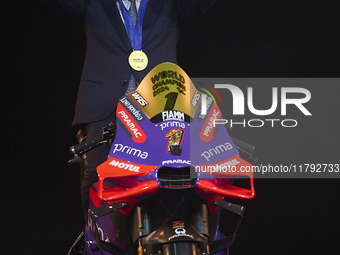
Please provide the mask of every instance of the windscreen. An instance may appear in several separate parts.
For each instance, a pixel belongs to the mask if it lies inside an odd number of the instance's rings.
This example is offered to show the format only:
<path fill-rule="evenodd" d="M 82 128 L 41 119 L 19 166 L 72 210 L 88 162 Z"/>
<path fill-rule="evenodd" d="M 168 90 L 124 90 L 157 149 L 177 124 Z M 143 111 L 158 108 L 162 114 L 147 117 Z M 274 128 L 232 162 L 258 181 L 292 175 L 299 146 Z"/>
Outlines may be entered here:
<path fill-rule="evenodd" d="M 140 84 L 136 90 L 128 95 L 144 113 L 149 119 L 155 119 L 160 121 L 171 117 L 172 119 L 177 117 L 178 119 L 182 118 L 182 114 L 193 118 L 200 104 L 200 92 L 198 92 L 187 74 L 177 65 L 169 62 L 160 64 L 150 71 Z M 163 115 L 172 115 L 170 116 L 161 116 Z M 157 118 L 158 115 L 161 118 Z"/>

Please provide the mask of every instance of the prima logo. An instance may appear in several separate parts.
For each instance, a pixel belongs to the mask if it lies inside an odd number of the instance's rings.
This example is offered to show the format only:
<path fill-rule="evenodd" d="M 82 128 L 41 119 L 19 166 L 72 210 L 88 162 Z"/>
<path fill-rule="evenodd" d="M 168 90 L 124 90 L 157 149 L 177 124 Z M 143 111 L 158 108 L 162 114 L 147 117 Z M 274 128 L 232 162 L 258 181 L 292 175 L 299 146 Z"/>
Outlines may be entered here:
<path fill-rule="evenodd" d="M 176 127 L 184 129 L 185 127 L 185 126 L 184 122 L 174 121 L 167 121 L 169 122 L 161 123 L 160 126 L 162 131 L 165 128 L 172 127 Z"/>
<path fill-rule="evenodd" d="M 208 161 L 210 161 L 209 159 L 210 157 L 214 157 L 216 155 L 227 151 L 233 149 L 233 147 L 231 143 L 227 142 L 223 144 L 222 144 L 208 150 L 203 152 L 201 155 L 203 157 Z"/>
<path fill-rule="evenodd" d="M 168 111 L 163 111 L 162 114 L 163 121 L 166 120 L 172 119 L 176 119 L 179 120 L 184 121 L 185 117 L 184 118 L 184 113 L 183 113 L 179 111 L 174 110 L 170 110 Z"/>
<path fill-rule="evenodd" d="M 121 144 L 114 144 L 113 147 L 114 147 L 112 153 L 121 152 L 130 155 L 138 157 L 142 159 L 146 159 L 148 156 L 148 152 L 145 152 L 135 148 L 129 146 L 125 146 Z"/>

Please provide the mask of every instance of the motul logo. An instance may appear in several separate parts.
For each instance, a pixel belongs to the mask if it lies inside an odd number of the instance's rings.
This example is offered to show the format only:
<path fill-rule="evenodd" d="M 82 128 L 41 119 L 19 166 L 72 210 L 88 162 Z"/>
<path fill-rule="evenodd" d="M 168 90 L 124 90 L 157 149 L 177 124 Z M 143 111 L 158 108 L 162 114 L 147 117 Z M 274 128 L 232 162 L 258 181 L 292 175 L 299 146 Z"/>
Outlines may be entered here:
<path fill-rule="evenodd" d="M 129 164 L 117 161 L 118 160 L 113 160 L 108 164 L 122 169 L 123 169 L 135 172 L 139 172 L 139 168 L 141 167 L 131 164 Z"/>

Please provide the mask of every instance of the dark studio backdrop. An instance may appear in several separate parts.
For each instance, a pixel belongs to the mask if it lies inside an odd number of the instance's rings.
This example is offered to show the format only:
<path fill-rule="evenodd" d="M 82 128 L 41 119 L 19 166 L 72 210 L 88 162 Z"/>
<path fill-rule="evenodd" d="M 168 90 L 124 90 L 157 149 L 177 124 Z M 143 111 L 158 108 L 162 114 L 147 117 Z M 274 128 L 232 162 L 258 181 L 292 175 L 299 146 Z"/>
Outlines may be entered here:
<path fill-rule="evenodd" d="M 1 41 L 2 69 L 2 136 L 4 140 L 2 148 L 2 201 L 1 254 L 66 254 L 70 246 L 82 228 L 82 215 L 80 201 L 80 180 L 78 167 L 66 165 L 71 156 L 67 149 L 76 142 L 76 129 L 70 127 L 85 53 L 85 37 L 78 26 L 47 9 L 37 0 L 28 1 L 15 0 L 2 3 L 3 16 Z M 202 19 L 198 20 L 184 31 L 178 46 L 179 65 L 192 77 L 312 77 L 339 77 L 340 64 L 339 7 L 336 1 L 312 1 L 218 0 L 215 5 Z M 235 242 L 231 249 L 233 255 L 259 254 L 263 255 L 286 254 L 337 254 L 339 231 L 338 203 L 340 193 L 339 178 L 322 179 L 255 179 L 256 197 L 252 200 L 238 202 L 246 206 L 245 215 Z M 339 163 L 339 88 L 325 84 L 317 90 L 313 87 L 312 98 L 307 107 L 314 114 L 308 119 L 302 118 L 301 126 L 292 130 L 236 128 L 232 131 L 234 136 L 256 145 L 256 154 L 263 163 L 284 157 L 289 163 L 289 157 L 294 155 L 294 161 L 301 155 L 305 163 L 311 163 L 316 158 L 324 161 L 315 163 Z"/>

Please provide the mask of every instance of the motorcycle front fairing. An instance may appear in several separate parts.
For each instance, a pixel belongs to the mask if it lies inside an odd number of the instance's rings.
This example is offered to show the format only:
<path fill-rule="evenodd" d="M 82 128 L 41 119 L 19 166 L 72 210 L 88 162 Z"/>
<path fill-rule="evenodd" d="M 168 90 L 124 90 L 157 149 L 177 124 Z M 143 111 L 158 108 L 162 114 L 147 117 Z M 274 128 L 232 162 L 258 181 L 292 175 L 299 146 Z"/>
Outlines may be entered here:
<path fill-rule="evenodd" d="M 221 111 L 216 103 L 208 96 L 207 113 L 203 115 L 200 107 L 203 93 L 198 90 L 184 71 L 173 63 L 164 63 L 155 67 L 143 80 L 135 91 L 121 98 L 116 110 L 117 120 L 117 133 L 107 160 L 97 168 L 99 182 L 90 191 L 90 210 L 104 206 L 114 205 L 118 202 L 127 203 L 115 212 L 96 220 L 101 239 L 112 243 L 118 247 L 129 249 L 128 241 L 132 244 L 135 240 L 126 240 L 128 228 L 129 217 L 134 207 L 141 201 L 156 194 L 161 189 L 177 189 L 192 188 L 207 203 L 209 214 L 213 213 L 220 207 L 213 203 L 226 197 L 248 199 L 255 196 L 251 164 L 239 157 L 236 147 L 225 128 L 215 124 L 215 120 L 221 118 Z M 90 218 L 87 227 L 87 254 L 110 254 L 97 248 L 93 235 L 94 231 L 93 223 Z M 234 186 L 232 181 L 241 176 L 248 176 L 250 181 L 250 190 Z M 210 243 L 218 237 L 217 233 L 210 233 Z M 186 178 L 174 177 L 178 173 L 183 176 L 183 169 L 186 169 Z M 172 241 L 179 240 L 174 228 Z"/>

